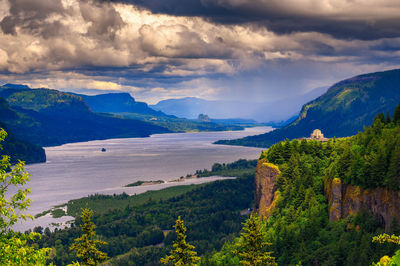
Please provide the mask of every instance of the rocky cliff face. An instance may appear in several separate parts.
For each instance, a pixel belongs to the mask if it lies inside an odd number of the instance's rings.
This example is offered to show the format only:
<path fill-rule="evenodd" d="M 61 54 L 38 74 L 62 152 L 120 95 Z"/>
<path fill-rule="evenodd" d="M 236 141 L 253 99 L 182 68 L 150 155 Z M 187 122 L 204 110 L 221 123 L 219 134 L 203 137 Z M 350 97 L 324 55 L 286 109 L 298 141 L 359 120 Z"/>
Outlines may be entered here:
<path fill-rule="evenodd" d="M 329 202 L 329 217 L 330 221 L 337 221 L 351 215 L 356 215 L 360 210 L 365 209 L 380 219 L 386 230 L 390 230 L 394 218 L 400 223 L 400 191 L 394 191 L 382 188 L 364 190 L 357 186 L 343 184 L 339 178 L 325 181 L 325 194 Z M 264 159 L 258 161 L 255 178 L 255 209 L 258 210 L 259 215 L 268 218 L 273 210 L 280 195 L 275 183 L 277 178 L 280 173 L 279 169 L 276 165 L 269 163 Z"/>
<path fill-rule="evenodd" d="M 331 181 L 327 181 L 325 185 L 325 192 L 329 202 L 329 217 L 331 221 L 336 221 L 340 219 L 345 218 L 349 215 L 354 215 L 362 209 L 368 210 L 374 215 L 381 219 L 385 226 L 385 230 L 389 230 L 392 222 L 395 217 L 397 221 L 400 221 L 400 192 L 381 188 L 370 190 L 363 190 L 359 187 L 351 185 L 343 184 L 340 179 L 335 178 Z"/>
<path fill-rule="evenodd" d="M 255 209 L 258 210 L 259 215 L 263 216 L 267 218 L 271 213 L 271 212 L 274 207 L 279 196 L 279 193 L 276 189 L 275 181 L 277 177 L 280 173 L 279 168 L 275 165 L 267 162 L 267 161 L 263 159 L 258 161 L 255 178 Z"/>

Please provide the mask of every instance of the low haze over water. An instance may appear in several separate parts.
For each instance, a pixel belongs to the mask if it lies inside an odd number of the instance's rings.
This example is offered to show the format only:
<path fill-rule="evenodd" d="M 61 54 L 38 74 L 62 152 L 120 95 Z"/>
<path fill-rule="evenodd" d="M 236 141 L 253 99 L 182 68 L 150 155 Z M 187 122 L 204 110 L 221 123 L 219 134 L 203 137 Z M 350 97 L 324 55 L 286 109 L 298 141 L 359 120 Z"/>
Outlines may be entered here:
<path fill-rule="evenodd" d="M 55 205 L 64 203 L 69 200 L 97 193 L 108 194 L 127 192 L 129 194 L 139 193 L 151 189 L 157 189 L 175 184 L 162 184 L 158 185 L 124 188 L 125 185 L 141 180 L 163 180 L 168 181 L 193 173 L 198 169 L 211 168 L 212 164 L 216 162 L 225 163 L 234 161 L 241 158 L 248 159 L 257 159 L 262 149 L 247 147 L 219 145 L 212 144 L 215 140 L 224 139 L 231 139 L 258 134 L 269 131 L 271 127 L 257 127 L 239 131 L 188 133 L 160 134 L 145 138 L 114 139 L 75 143 L 46 148 L 47 163 L 29 165 L 26 167 L 31 176 L 31 180 L 28 185 L 33 193 L 29 196 L 33 201 L 29 213 L 34 214 L 44 211 Z M 207 179 L 198 179 L 190 182 L 203 182 Z M 102 148 L 106 148 L 106 152 L 101 152 Z"/>

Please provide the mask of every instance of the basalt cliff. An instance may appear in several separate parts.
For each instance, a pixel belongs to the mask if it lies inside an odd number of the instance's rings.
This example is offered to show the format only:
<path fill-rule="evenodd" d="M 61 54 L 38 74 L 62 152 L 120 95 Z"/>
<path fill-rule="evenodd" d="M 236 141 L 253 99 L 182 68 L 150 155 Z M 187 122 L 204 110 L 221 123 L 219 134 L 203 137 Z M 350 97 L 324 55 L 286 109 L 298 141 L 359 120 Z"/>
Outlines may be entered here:
<path fill-rule="evenodd" d="M 400 192 L 386 189 L 383 188 L 369 189 L 364 190 L 359 187 L 342 183 L 339 178 L 335 178 L 332 180 L 327 180 L 325 183 L 325 193 L 329 202 L 329 219 L 332 221 L 336 221 L 340 219 L 345 218 L 350 215 L 354 215 L 360 210 L 364 209 L 370 212 L 375 216 L 380 219 L 386 230 L 389 230 L 394 219 L 400 222 Z"/>
<path fill-rule="evenodd" d="M 273 209 L 279 196 L 279 193 L 275 184 L 276 179 L 280 173 L 279 169 L 276 165 L 269 163 L 264 159 L 260 159 L 257 165 L 255 177 L 255 209 L 258 210 L 259 215 L 264 217 L 268 217 Z"/>
<path fill-rule="evenodd" d="M 383 188 L 369 189 L 364 190 L 359 187 L 342 183 L 340 179 L 335 178 L 325 182 L 325 196 L 327 197 L 329 205 L 329 217 L 330 221 L 337 221 L 350 215 L 354 215 L 359 211 L 363 209 L 367 210 L 380 219 L 386 230 L 389 230 L 394 219 L 400 222 L 400 192 L 388 190 Z M 275 182 L 280 173 L 279 169 L 276 165 L 269 163 L 262 158 L 258 163 L 255 178 L 255 208 L 261 216 L 268 218 L 275 206 L 279 195 Z"/>

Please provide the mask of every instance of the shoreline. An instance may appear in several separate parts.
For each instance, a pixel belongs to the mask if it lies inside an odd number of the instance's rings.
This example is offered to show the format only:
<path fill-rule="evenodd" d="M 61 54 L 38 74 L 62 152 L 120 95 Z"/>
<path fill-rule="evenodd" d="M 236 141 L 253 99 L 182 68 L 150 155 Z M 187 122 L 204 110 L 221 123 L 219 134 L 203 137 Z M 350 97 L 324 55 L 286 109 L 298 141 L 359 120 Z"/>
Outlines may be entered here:
<path fill-rule="evenodd" d="M 18 231 L 23 232 L 27 230 L 32 230 L 36 227 L 41 226 L 44 230 L 47 226 L 52 232 L 56 229 L 62 229 L 71 226 L 71 223 L 74 223 L 75 218 L 67 215 L 67 206 L 68 202 L 64 202 L 66 203 L 58 204 L 53 206 L 49 209 L 42 212 L 34 214 L 34 220 L 30 221 L 29 220 L 20 222 L 14 226 L 14 230 Z M 158 191 L 172 187 L 176 186 L 197 185 L 223 180 L 229 180 L 237 178 L 235 177 L 211 176 L 209 177 L 202 177 L 190 178 L 178 181 L 173 180 L 165 182 L 161 184 L 143 185 L 139 186 L 143 188 L 143 190 L 139 192 L 134 192 L 126 193 L 125 191 L 119 194 L 113 193 L 112 194 L 106 193 L 95 193 L 101 195 L 120 195 L 124 193 L 128 194 L 129 196 L 133 196 L 145 193 L 151 191 Z M 53 217 L 53 213 L 59 211 L 57 210 L 61 210 L 66 214 L 59 217 Z M 92 195 L 87 195 L 87 196 L 70 200 L 75 200 L 91 196 Z M 194 182 L 199 181 L 201 182 Z"/>
<path fill-rule="evenodd" d="M 25 168 L 31 175 L 31 181 L 25 186 L 31 188 L 32 193 L 28 197 L 33 201 L 27 213 L 38 214 L 50 210 L 55 206 L 65 204 L 70 200 L 77 199 L 97 194 L 111 195 L 125 193 L 129 195 L 139 194 L 151 190 L 158 190 L 173 186 L 197 184 L 223 179 L 216 177 L 198 178 L 194 176 L 187 176 L 187 173 L 194 173 L 198 169 L 210 168 L 215 163 L 228 163 L 243 159 L 252 160 L 258 158 L 262 149 L 211 144 L 216 140 L 224 138 L 235 138 L 262 133 L 271 129 L 270 127 L 259 127 L 239 131 L 156 134 L 148 138 L 129 138 L 73 143 L 46 149 L 47 163 L 29 165 Z M 32 222 L 27 221 L 25 225 L 18 225 L 19 232 L 37 226 L 47 227 L 54 220 L 46 217 Z M 126 184 L 142 181 L 140 186 L 126 187 Z M 100 152 L 104 146 L 107 152 Z M 165 182 L 153 182 L 161 179 Z"/>

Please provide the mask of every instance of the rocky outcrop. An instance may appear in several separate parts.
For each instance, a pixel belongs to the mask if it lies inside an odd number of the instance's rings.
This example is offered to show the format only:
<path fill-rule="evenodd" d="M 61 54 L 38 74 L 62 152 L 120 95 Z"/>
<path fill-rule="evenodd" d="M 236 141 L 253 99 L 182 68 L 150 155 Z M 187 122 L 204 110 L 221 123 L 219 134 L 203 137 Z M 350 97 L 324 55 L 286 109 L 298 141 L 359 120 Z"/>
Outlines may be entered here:
<path fill-rule="evenodd" d="M 261 216 L 268 217 L 273 209 L 279 196 L 279 193 L 276 189 L 275 183 L 276 179 L 280 173 L 279 169 L 276 165 L 269 163 L 266 160 L 262 159 L 258 161 L 256 170 L 255 181 L 255 208 Z"/>
<path fill-rule="evenodd" d="M 381 188 L 364 190 L 357 186 L 343 184 L 340 179 L 336 178 L 325 183 L 325 192 L 329 201 L 329 219 L 332 221 L 337 221 L 350 215 L 354 215 L 362 209 L 369 211 L 383 222 L 386 230 L 389 230 L 394 218 L 398 221 L 400 221 L 400 192 Z"/>

